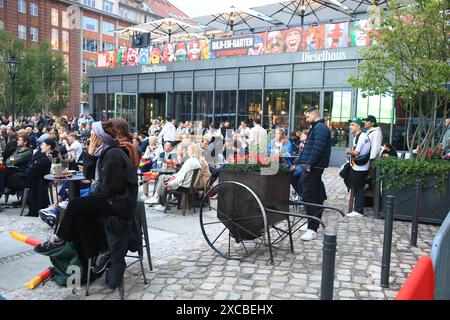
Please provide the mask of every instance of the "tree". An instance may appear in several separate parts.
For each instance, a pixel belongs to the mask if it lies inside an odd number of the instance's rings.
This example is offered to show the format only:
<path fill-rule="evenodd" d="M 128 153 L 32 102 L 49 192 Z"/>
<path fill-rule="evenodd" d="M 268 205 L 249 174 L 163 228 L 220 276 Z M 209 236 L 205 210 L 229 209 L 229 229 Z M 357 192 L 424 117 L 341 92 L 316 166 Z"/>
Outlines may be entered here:
<path fill-rule="evenodd" d="M 12 39 L 8 33 L 4 31 L 0 31 L 0 57 L 1 61 L 0 72 L 0 110 L 8 114 L 12 113 L 12 104 L 11 81 L 10 77 L 6 70 L 6 61 L 13 55 L 17 57 L 20 61 L 19 71 L 16 77 L 16 114 L 25 116 L 38 112 L 60 114 L 68 105 L 70 90 L 70 85 L 69 74 L 65 67 L 62 54 L 57 51 L 52 50 L 48 42 L 42 42 L 36 45 L 24 48 L 22 40 Z"/>
<path fill-rule="evenodd" d="M 398 0 L 389 1 L 388 9 L 381 12 L 378 19 L 380 23 L 371 34 L 377 43 L 361 50 L 361 55 L 364 60 L 358 65 L 356 75 L 349 78 L 349 82 L 355 87 L 361 88 L 364 94 L 384 94 L 393 95 L 403 106 L 407 115 L 407 146 L 411 153 L 416 146 L 418 151 L 417 159 L 425 159 L 427 155 L 427 150 L 436 148 L 442 135 L 439 131 L 442 127 L 443 120 L 449 115 L 449 91 L 447 85 L 450 79 L 449 50 L 448 36 L 450 32 L 449 14 L 446 0 L 416 0 L 407 2 Z M 418 124 L 413 131 L 413 122 Z M 377 20 L 371 16 L 372 22 Z"/>

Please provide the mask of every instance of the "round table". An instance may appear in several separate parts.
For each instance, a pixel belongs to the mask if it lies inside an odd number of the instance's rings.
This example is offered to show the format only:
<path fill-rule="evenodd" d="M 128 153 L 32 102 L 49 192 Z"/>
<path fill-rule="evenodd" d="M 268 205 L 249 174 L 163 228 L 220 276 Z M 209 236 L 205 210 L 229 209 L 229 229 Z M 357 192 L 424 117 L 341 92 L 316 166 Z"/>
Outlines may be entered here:
<path fill-rule="evenodd" d="M 52 174 L 48 174 L 44 176 L 45 181 L 46 180 L 55 182 L 60 181 L 68 181 L 69 183 L 69 200 L 80 197 L 80 188 L 81 190 L 80 184 L 82 180 L 87 180 L 82 172 L 77 172 L 77 173 L 71 176 L 72 177 L 61 178 L 57 178 Z"/>

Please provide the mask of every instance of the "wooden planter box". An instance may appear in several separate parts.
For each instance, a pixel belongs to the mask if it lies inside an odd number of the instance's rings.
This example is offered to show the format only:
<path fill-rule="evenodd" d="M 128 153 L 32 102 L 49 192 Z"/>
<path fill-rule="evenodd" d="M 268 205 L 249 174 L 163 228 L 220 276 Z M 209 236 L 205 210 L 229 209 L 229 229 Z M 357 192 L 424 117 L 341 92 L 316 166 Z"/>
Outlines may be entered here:
<path fill-rule="evenodd" d="M 421 206 L 419 218 L 419 222 L 437 224 L 442 224 L 450 209 L 450 181 L 447 179 L 447 193 L 443 196 L 439 196 L 434 187 L 436 181 L 433 176 L 426 177 L 426 186 L 422 186 L 421 202 Z M 386 210 L 385 205 L 387 196 L 391 195 L 395 196 L 394 219 L 412 221 L 415 211 L 416 197 L 415 193 L 416 193 L 415 187 L 410 187 L 400 190 L 389 190 L 381 187 L 381 196 L 379 193 L 375 197 L 374 202 L 379 206 L 375 206 L 375 211 L 378 215 L 379 218 L 384 218 Z M 377 189 L 380 189 L 378 182 L 377 184 Z"/>
<path fill-rule="evenodd" d="M 218 217 L 231 232 L 235 239 L 251 240 L 256 238 L 255 235 L 261 236 L 264 232 L 264 222 L 259 207 L 253 197 L 241 187 L 234 185 L 225 185 L 220 190 L 221 194 L 218 199 L 218 209 L 227 216 L 231 216 L 235 218 L 256 217 L 246 220 L 240 220 L 240 225 L 250 232 L 234 227 L 225 220 L 224 216 L 218 214 Z M 260 199 L 264 207 L 289 212 L 289 206 L 290 178 L 288 173 L 279 172 L 275 175 L 263 175 L 253 172 L 224 169 L 219 172 L 219 182 L 229 181 L 233 181 L 241 183 L 249 187 Z M 273 225 L 283 220 L 286 220 L 286 215 L 272 214 L 266 212 L 268 226 Z"/>

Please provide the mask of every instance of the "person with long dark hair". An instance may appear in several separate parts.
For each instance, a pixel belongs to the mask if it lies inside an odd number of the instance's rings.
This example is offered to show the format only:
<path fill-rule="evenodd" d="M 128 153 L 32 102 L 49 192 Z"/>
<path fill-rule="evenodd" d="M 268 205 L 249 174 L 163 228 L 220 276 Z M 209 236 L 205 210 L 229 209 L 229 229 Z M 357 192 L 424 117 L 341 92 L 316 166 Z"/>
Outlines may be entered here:
<path fill-rule="evenodd" d="M 114 216 L 124 219 L 133 219 L 137 203 L 138 187 L 137 173 L 130 159 L 132 155 L 128 155 L 126 150 L 120 147 L 116 139 L 118 135 L 114 129 L 112 121 L 104 122 L 93 122 L 91 136 L 83 164 L 84 175 L 88 179 L 94 179 L 89 196 L 70 200 L 65 213 L 55 234 L 49 240 L 34 248 L 37 253 L 48 254 L 61 247 L 66 241 L 74 243 L 81 260 L 85 263 L 89 257 L 98 256 L 96 264 L 97 270 L 104 268 L 110 260 L 110 256 L 105 231 L 105 219 Z"/>

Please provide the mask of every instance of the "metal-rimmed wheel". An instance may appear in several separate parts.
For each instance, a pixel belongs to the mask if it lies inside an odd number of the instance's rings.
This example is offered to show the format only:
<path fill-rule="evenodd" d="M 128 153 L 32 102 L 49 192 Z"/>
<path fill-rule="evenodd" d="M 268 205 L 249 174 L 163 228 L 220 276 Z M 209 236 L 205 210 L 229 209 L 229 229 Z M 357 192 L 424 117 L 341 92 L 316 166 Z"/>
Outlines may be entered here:
<path fill-rule="evenodd" d="M 232 181 L 225 181 L 217 184 L 209 189 L 203 198 L 199 216 L 201 229 L 204 237 L 206 241 L 213 250 L 226 259 L 237 260 L 241 260 L 253 254 L 261 245 L 265 240 L 267 229 L 267 219 L 265 209 L 257 195 L 247 186 L 241 183 Z"/>

